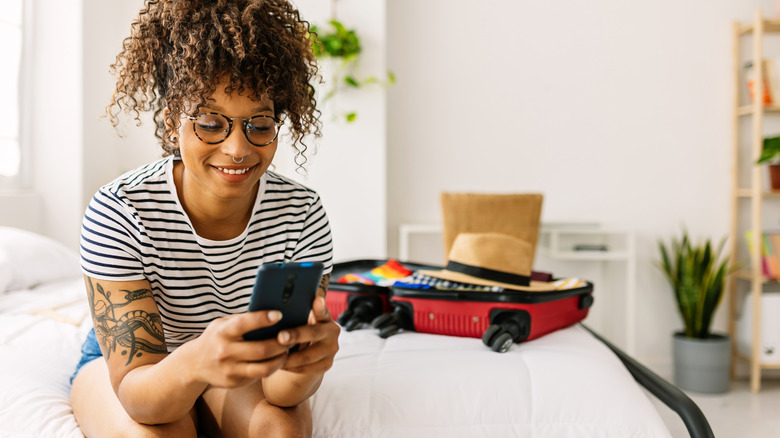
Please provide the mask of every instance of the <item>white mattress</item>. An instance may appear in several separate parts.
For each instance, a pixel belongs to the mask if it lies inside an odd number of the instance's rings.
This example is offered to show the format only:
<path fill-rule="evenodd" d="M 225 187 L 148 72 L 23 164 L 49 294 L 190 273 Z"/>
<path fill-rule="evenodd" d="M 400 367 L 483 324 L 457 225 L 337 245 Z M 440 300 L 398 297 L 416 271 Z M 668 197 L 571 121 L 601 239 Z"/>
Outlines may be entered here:
<path fill-rule="evenodd" d="M 667 437 L 671 436 L 654 407 L 614 354 L 582 328 L 575 326 L 524 344 L 516 344 L 505 354 L 493 353 L 478 340 L 403 332 L 386 340 L 379 338 L 374 330 L 342 331 L 338 356 L 312 401 L 315 437 L 578 437 Z M 0 437 L 82 437 L 68 404 L 69 378 L 80 356 L 80 344 L 90 325 L 81 278 L 47 284 L 39 288 L 0 295 Z M 32 315 L 44 303 L 49 307 L 61 304 L 54 315 Z"/>

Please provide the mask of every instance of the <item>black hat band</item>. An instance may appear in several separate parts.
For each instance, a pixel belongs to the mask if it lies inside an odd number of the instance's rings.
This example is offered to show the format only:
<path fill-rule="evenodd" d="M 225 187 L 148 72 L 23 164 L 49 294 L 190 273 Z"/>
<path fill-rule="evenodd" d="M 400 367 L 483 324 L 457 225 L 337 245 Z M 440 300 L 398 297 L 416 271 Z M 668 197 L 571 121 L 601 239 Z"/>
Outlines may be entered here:
<path fill-rule="evenodd" d="M 497 282 L 511 284 L 521 286 L 529 286 L 531 280 L 530 276 L 524 276 L 475 266 L 464 264 L 450 260 L 445 268 L 447 270 L 460 273 L 474 277 Z"/>

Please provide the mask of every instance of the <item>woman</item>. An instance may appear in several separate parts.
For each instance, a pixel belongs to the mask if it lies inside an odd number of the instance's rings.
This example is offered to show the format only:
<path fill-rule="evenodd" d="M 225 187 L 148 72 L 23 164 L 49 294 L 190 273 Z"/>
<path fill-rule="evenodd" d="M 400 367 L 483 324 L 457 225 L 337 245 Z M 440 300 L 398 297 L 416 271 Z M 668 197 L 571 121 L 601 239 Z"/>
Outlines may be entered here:
<path fill-rule="evenodd" d="M 323 305 L 333 258 L 329 225 L 317 193 L 268 170 L 277 148 L 279 126 L 287 122 L 299 166 L 305 162 L 305 135 L 319 135 L 319 117 L 311 83 L 317 71 L 310 47 L 308 24 L 286 0 L 147 0 L 113 67 L 118 80 L 109 114 L 116 126 L 118 112 L 154 111 L 157 135 L 166 153 L 163 159 L 126 174 L 98 190 L 85 213 L 82 230 L 82 266 L 95 328 L 84 344 L 83 357 L 74 376 L 71 397 L 74 414 L 86 436 L 195 436 L 202 432 L 219 436 L 310 436 L 312 428 L 308 399 L 318 388 L 337 351 L 339 329 Z M 320 261 L 326 268 L 306 326 L 282 331 L 275 340 L 243 341 L 244 332 L 272 325 L 282 317 L 278 311 L 246 312 L 257 267 L 264 262 Z"/>

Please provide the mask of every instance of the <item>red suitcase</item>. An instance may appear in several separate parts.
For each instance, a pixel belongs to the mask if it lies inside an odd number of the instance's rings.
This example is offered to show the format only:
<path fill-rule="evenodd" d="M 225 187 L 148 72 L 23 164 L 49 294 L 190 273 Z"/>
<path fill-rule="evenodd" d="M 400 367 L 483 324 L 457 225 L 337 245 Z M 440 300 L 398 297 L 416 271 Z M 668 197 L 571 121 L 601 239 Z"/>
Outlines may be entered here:
<path fill-rule="evenodd" d="M 534 339 L 554 331 L 574 324 L 584 319 L 593 303 L 593 285 L 587 281 L 584 286 L 569 289 L 544 292 L 528 292 L 509 290 L 498 292 L 429 289 L 391 288 L 392 303 L 395 308 L 394 313 L 381 316 L 374 320 L 372 325 L 380 330 L 380 336 L 387 337 L 404 330 L 455 336 L 481 338 L 485 344 L 495 351 L 506 352 L 514 342 L 520 342 Z"/>

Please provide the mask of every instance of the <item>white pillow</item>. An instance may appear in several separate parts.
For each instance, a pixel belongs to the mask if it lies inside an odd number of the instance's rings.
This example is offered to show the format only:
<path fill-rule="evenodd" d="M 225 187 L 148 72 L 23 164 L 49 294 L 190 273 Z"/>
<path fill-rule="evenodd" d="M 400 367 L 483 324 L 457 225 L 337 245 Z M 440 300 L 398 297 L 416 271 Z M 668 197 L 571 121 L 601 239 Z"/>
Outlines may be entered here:
<path fill-rule="evenodd" d="M 0 294 L 8 291 L 31 288 L 47 282 L 80 276 L 79 254 L 59 242 L 44 236 L 16 228 L 8 227 L 0 227 Z"/>

